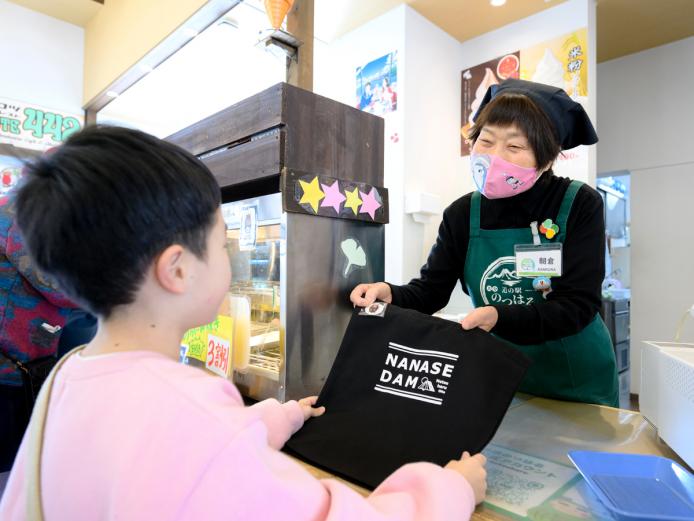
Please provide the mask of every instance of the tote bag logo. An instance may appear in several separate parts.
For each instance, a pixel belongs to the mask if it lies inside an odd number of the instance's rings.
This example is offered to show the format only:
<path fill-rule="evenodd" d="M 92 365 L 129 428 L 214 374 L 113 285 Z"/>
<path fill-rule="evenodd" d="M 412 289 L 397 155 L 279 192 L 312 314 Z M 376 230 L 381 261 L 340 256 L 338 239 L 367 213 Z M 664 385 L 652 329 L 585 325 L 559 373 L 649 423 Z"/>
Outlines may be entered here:
<path fill-rule="evenodd" d="M 440 351 L 417 349 L 390 342 L 388 348 L 384 365 L 378 381 L 373 390 L 384 393 L 441 406 L 458 359 L 459 355 Z"/>

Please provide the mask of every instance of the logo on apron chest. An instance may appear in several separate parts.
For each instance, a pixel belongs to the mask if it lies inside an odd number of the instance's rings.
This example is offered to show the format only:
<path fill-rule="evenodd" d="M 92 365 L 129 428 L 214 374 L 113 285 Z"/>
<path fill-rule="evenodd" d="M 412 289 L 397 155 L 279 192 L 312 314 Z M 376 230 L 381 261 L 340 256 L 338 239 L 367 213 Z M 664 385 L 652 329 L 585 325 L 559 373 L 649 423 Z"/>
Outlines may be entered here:
<path fill-rule="evenodd" d="M 481 278 L 479 292 L 485 305 L 501 304 L 510 305 L 517 304 L 528 305 L 534 302 L 538 295 L 532 287 L 532 279 L 525 279 L 517 276 L 515 256 L 504 256 L 493 261 L 484 272 Z"/>
<path fill-rule="evenodd" d="M 458 361 L 459 355 L 440 351 L 417 349 L 390 342 L 383 367 L 380 374 L 379 381 L 374 387 L 376 391 L 401 397 L 437 405 L 442 405 L 452 375 Z"/>

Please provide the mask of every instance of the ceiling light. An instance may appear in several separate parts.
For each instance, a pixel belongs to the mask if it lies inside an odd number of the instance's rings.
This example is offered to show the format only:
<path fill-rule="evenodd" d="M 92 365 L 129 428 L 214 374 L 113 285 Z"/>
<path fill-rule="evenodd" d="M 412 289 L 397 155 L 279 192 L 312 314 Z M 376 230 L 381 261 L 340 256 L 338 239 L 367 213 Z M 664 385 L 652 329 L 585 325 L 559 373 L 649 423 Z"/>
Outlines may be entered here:
<path fill-rule="evenodd" d="M 150 66 L 145 64 L 140 64 L 139 67 L 141 71 L 147 74 L 152 72 L 154 69 L 154 68 Z"/>
<path fill-rule="evenodd" d="M 503 6 L 506 2 L 506 0 L 490 0 L 490 4 L 495 7 Z"/>
<path fill-rule="evenodd" d="M 110 97 L 111 98 L 115 98 L 119 97 L 120 94 L 118 92 L 112 91 L 111 90 L 106 92 L 106 96 Z"/>
<path fill-rule="evenodd" d="M 183 31 L 184 34 L 190 38 L 192 38 L 196 37 L 199 33 L 197 30 L 190 28 L 185 28 Z"/>
<path fill-rule="evenodd" d="M 227 15 L 219 21 L 218 25 L 226 25 L 236 29 L 240 28 L 239 27 L 239 21 L 234 18 L 232 18 Z"/>

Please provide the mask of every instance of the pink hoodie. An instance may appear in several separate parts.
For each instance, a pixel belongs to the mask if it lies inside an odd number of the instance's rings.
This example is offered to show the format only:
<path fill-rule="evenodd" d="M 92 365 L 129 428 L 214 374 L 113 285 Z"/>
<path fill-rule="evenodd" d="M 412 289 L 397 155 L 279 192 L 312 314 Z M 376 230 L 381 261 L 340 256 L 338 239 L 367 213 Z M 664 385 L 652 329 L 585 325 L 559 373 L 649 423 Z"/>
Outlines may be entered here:
<path fill-rule="evenodd" d="M 273 399 L 245 408 L 239 393 L 230 382 L 177 363 L 155 352 L 142 351 L 84 358 L 77 354 L 67 361 L 55 379 L 47 420 L 42 463 L 43 508 L 46 520 L 191 520 L 226 519 L 260 521 L 273 520 L 461 520 L 469 518 L 475 506 L 471 486 L 457 473 L 429 463 L 414 463 L 398 469 L 366 499 L 337 480 L 318 480 L 278 450 L 303 423 L 303 414 L 296 400 L 281 405 Z M 25 463 L 25 437 L 0 504 L 0 521 L 26 519 Z"/>

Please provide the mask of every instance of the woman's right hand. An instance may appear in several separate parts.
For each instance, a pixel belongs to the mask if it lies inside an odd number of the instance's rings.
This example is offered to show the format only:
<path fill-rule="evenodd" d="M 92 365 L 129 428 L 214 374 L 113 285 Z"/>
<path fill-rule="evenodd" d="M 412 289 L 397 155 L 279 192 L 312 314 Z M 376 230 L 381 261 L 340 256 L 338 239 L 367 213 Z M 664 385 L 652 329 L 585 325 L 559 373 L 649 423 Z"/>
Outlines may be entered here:
<path fill-rule="evenodd" d="M 388 303 L 392 303 L 392 294 L 390 286 L 383 282 L 364 284 L 358 284 L 350 294 L 350 299 L 354 306 L 367 307 L 377 300 Z"/>
<path fill-rule="evenodd" d="M 485 469 L 486 461 L 486 457 L 481 453 L 471 456 L 468 452 L 464 452 L 460 460 L 451 460 L 444 468 L 455 471 L 462 475 L 468 482 L 471 486 L 473 490 L 475 499 L 475 504 L 479 504 L 485 499 L 487 486 L 487 480 L 486 482 L 487 473 Z"/>

